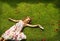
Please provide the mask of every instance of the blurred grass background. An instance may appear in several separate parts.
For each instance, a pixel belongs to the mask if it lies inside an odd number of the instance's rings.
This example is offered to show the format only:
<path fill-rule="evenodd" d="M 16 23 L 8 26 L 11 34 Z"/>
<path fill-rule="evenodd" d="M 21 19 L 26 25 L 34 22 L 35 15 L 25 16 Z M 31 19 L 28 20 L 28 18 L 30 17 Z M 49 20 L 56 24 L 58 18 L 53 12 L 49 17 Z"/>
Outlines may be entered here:
<path fill-rule="evenodd" d="M 24 30 L 25 35 L 26 33 L 27 39 L 26 41 L 60 41 L 60 27 L 59 29 L 60 23 L 60 0 L 0 0 L 0 36 L 8 29 L 13 25 L 15 24 L 15 23 L 8 20 L 8 18 L 18 19 L 22 19 L 26 17 L 26 16 L 30 16 L 32 19 L 31 24 L 40 24 L 45 28 L 44 31 L 40 31 L 42 30 L 38 28 L 32 28 L 26 27 Z"/>

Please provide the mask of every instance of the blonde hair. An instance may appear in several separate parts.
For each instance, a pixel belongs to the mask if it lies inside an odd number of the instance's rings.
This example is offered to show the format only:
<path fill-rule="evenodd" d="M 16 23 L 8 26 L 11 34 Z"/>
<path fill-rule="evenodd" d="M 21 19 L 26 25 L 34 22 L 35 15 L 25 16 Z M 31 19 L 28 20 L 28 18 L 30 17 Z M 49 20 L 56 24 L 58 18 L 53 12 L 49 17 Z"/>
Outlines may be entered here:
<path fill-rule="evenodd" d="M 23 21 L 28 18 L 30 19 L 29 22 L 30 24 L 31 22 L 31 18 L 32 17 L 28 16 L 24 18 Z"/>

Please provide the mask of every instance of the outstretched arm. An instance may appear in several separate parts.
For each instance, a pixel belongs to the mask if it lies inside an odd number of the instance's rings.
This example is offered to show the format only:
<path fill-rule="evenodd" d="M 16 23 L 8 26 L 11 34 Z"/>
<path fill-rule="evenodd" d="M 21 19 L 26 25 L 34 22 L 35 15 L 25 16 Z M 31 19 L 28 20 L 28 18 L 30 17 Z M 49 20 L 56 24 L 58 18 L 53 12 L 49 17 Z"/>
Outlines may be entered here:
<path fill-rule="evenodd" d="M 33 27 L 37 27 L 39 25 L 34 25 L 26 24 L 26 26 Z"/>
<path fill-rule="evenodd" d="M 11 18 L 8 19 L 14 22 L 19 22 L 19 20 L 15 20 Z"/>
<path fill-rule="evenodd" d="M 38 27 L 42 29 L 44 29 L 40 24 L 36 25 L 25 24 L 27 25 L 25 26 L 34 27 Z"/>

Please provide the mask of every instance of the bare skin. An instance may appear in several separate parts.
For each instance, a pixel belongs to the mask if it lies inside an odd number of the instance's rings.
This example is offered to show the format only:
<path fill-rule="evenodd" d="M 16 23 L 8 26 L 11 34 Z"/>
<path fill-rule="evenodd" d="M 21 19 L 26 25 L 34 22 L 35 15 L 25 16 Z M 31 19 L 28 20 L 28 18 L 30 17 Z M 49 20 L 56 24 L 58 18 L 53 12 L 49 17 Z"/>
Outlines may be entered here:
<path fill-rule="evenodd" d="M 29 24 L 29 23 L 31 19 L 28 17 L 24 20 L 23 19 L 24 25 L 24 26 L 35 27 L 39 26 L 41 29 L 45 29 L 40 27 L 42 26 L 38 24 L 39 25 L 33 25 Z M 8 19 L 10 20 L 17 23 L 19 22 L 19 20 L 15 20 L 11 18 Z M 5 39 L 0 37 L 0 41 L 5 41 Z"/>
<path fill-rule="evenodd" d="M 24 24 L 24 26 L 35 27 L 39 26 L 39 24 L 35 25 L 27 24 L 30 22 L 30 18 L 28 17 L 27 19 L 23 20 Z M 8 19 L 14 22 L 19 22 L 19 20 L 15 20 L 10 18 Z"/>

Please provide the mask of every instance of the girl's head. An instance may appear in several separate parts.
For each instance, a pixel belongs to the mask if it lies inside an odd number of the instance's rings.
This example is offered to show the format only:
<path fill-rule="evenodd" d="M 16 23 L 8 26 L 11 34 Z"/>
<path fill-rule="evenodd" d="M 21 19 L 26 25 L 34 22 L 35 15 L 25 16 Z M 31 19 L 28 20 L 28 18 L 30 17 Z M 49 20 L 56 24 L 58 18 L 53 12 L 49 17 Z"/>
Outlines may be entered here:
<path fill-rule="evenodd" d="M 30 23 L 31 19 L 28 15 L 23 21 L 26 23 Z"/>

